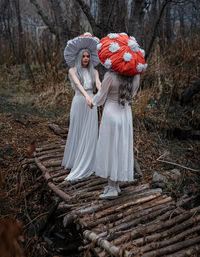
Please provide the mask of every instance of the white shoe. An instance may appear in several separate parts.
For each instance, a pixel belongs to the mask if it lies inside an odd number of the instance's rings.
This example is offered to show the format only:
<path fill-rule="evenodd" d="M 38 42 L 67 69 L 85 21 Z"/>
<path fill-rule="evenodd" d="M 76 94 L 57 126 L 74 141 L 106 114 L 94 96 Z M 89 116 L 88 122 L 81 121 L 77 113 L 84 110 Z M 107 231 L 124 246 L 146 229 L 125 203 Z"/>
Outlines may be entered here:
<path fill-rule="evenodd" d="M 104 187 L 104 191 L 103 194 L 106 194 L 108 191 L 110 187 L 109 185 L 108 185 Z"/>
<path fill-rule="evenodd" d="M 117 182 L 115 186 L 116 189 L 119 195 L 121 192 L 121 190 L 119 186 L 119 182 Z"/>
<path fill-rule="evenodd" d="M 107 186 L 104 190 L 105 193 L 99 195 L 99 198 L 102 199 L 114 199 L 118 197 L 118 193 L 116 188 L 115 187 Z"/>
<path fill-rule="evenodd" d="M 119 195 L 121 192 L 121 190 L 119 186 L 119 183 L 116 183 L 115 187 Z M 111 186 L 108 185 L 104 187 L 104 194 L 106 194 Z"/>

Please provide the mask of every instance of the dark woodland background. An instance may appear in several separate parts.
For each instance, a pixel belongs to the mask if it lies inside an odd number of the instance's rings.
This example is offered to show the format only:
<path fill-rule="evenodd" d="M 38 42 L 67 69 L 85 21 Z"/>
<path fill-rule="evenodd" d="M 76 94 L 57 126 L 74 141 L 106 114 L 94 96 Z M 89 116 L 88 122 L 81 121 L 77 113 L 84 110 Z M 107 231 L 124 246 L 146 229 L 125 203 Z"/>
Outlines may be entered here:
<path fill-rule="evenodd" d="M 29 256 L 59 256 L 47 249 L 48 242 L 44 240 L 45 227 L 40 226 L 48 223 L 48 214 L 53 200 L 52 195 L 45 184 L 40 170 L 32 164 L 24 169 L 20 163 L 28 158 L 27 149 L 31 140 L 35 140 L 36 146 L 52 142 L 57 142 L 61 139 L 49 129 L 49 123 L 53 123 L 65 129 L 69 126 L 70 107 L 73 96 L 73 91 L 70 86 L 67 75 L 68 68 L 63 57 L 63 51 L 68 40 L 85 32 L 89 32 L 100 38 L 112 32 L 125 32 L 130 36 L 134 36 L 146 53 L 147 71 L 142 74 L 140 89 L 133 103 L 134 146 L 135 156 L 139 163 L 144 176 L 142 183 L 151 183 L 154 172 L 159 172 L 163 175 L 166 170 L 179 169 L 181 176 L 178 181 L 170 181 L 164 188 L 164 192 L 177 199 L 184 195 L 194 195 L 199 193 L 200 180 L 199 176 L 200 164 L 199 160 L 200 152 L 200 35 L 200 0 L 0 0 L 0 156 L 0 257 L 3 250 L 1 243 L 5 239 L 6 244 L 10 246 L 11 252 L 5 252 L 5 257 L 11 257 L 14 250 L 16 257 Z M 76 243 L 81 241 L 78 234 L 73 229 L 68 231 L 69 241 L 77 249 Z M 105 70 L 100 64 L 97 68 L 102 80 Z M 52 230 L 61 230 L 57 221 Z M 76 251 L 69 256 L 84 256 Z M 162 155 L 168 163 L 159 161 Z M 54 239 L 60 240 L 57 234 Z"/>

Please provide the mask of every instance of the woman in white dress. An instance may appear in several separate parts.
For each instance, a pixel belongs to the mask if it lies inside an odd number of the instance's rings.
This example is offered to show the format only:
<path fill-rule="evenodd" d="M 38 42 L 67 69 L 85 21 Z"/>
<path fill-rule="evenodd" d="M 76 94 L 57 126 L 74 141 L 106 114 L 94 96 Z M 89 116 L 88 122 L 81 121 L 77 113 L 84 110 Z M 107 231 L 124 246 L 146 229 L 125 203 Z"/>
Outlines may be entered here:
<path fill-rule="evenodd" d="M 83 49 L 78 52 L 75 61 L 75 67 L 69 68 L 69 76 L 71 84 L 75 91 L 75 94 L 72 103 L 70 113 L 70 123 L 68 135 L 65 148 L 64 155 L 62 162 L 62 166 L 66 169 L 71 169 L 70 174 L 64 180 L 77 180 L 86 177 L 90 176 L 93 172 L 93 164 L 96 145 L 98 134 L 98 121 L 97 108 L 89 109 L 88 106 L 91 106 L 91 100 L 94 95 L 93 92 L 95 84 L 99 90 L 101 84 L 99 78 L 98 71 L 94 67 L 91 58 L 91 54 L 89 49 Z"/>
<path fill-rule="evenodd" d="M 133 136 L 132 113 L 130 102 L 131 102 L 133 97 L 136 93 L 139 86 L 140 79 L 140 75 L 136 75 L 133 77 L 129 77 L 123 76 L 114 72 L 106 72 L 100 91 L 93 97 L 92 104 L 95 106 L 99 106 L 105 104 L 102 117 L 96 151 L 96 155 L 94 167 L 96 175 L 104 178 L 108 178 L 108 186 L 104 189 L 104 194 L 100 195 L 102 199 L 106 198 L 111 199 L 117 197 L 120 192 L 119 181 L 133 181 L 134 177 L 133 171 L 134 169 L 133 146 Z"/>
<path fill-rule="evenodd" d="M 144 57 L 136 42 L 135 38 L 131 37 L 124 33 L 113 33 L 100 40 L 100 44 L 97 46 L 99 59 L 105 67 L 113 70 L 106 73 L 102 82 L 101 88 L 92 100 L 92 106 L 99 106 L 105 103 L 99 131 L 99 136 L 96 149 L 94 168 L 96 175 L 104 178 L 108 178 L 108 186 L 105 186 L 104 193 L 100 195 L 100 199 L 111 199 L 116 198 L 121 191 L 119 185 L 119 181 L 133 181 L 134 176 L 133 132 L 131 102 L 139 87 L 140 79 L 140 74 L 146 67 Z"/>

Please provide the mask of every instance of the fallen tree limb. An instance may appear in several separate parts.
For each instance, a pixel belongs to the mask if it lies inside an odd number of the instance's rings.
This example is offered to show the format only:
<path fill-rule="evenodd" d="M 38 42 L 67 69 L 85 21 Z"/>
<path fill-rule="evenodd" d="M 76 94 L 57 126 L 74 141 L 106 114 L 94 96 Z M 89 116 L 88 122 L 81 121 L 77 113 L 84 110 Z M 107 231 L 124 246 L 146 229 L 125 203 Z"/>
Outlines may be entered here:
<path fill-rule="evenodd" d="M 172 162 L 164 160 L 161 160 L 162 157 L 166 156 L 167 152 L 166 152 L 158 158 L 156 160 L 161 162 L 173 165 L 186 169 L 191 170 L 189 171 L 199 172 L 200 170 L 193 169 L 185 166 L 183 165 L 182 165 Z"/>
<path fill-rule="evenodd" d="M 72 197 L 71 197 L 65 193 L 57 187 L 51 182 L 52 179 L 47 170 L 45 166 L 40 162 L 39 161 L 36 156 L 35 158 L 35 162 L 40 169 L 43 173 L 43 175 L 47 182 L 47 185 L 58 195 L 64 200 L 67 201 L 72 200 Z"/>

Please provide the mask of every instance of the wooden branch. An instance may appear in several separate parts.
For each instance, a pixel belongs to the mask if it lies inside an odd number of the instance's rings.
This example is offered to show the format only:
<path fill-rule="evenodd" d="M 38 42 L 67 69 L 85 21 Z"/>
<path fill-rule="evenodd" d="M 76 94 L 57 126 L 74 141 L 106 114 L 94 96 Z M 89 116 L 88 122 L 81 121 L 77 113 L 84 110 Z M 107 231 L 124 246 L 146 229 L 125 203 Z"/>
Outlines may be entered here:
<path fill-rule="evenodd" d="M 62 138 L 63 136 L 66 137 L 67 135 L 66 130 L 61 128 L 56 124 L 54 123 L 50 123 L 49 121 L 48 125 L 51 130 L 57 135 L 61 136 Z"/>
<path fill-rule="evenodd" d="M 53 161 L 44 161 L 43 164 L 46 168 L 51 167 L 61 167 L 62 157 L 61 159 Z"/>
<path fill-rule="evenodd" d="M 115 204 L 111 206 L 107 206 L 103 205 L 101 209 L 99 208 L 101 210 L 102 209 L 103 210 L 102 212 L 98 212 L 99 210 L 96 210 L 95 217 L 95 219 L 99 219 L 111 214 L 113 215 L 120 212 L 117 210 L 117 206 L 123 207 L 120 209 L 121 213 L 124 206 L 124 204 L 123 204 L 126 198 L 125 198 L 120 202 L 115 202 Z M 134 206 L 134 208 L 138 208 L 136 207 L 140 204 L 142 204 L 156 198 L 161 194 L 159 193 L 155 193 L 154 195 L 148 196 L 143 195 L 137 196 L 138 197 L 134 200 L 132 200 L 133 196 L 129 198 L 130 204 L 129 206 Z"/>
<path fill-rule="evenodd" d="M 145 254 L 144 253 L 152 250 L 161 248 L 167 246 L 169 246 L 179 241 L 183 240 L 188 236 L 194 234 L 196 232 L 200 231 L 200 225 L 199 225 L 182 232 L 179 234 L 174 236 L 169 239 L 158 242 L 151 242 L 151 243 L 136 250 L 131 251 L 131 254 L 135 255 L 141 253 Z M 161 239 L 162 238 L 158 237 L 157 239 Z M 161 235 L 158 236 L 163 236 L 161 232 Z M 155 237 L 154 238 L 155 240 Z"/>
<path fill-rule="evenodd" d="M 70 204 L 62 203 L 61 205 L 61 202 L 58 206 L 58 210 L 61 212 L 67 211 L 72 209 L 73 208 L 77 206 L 74 204 Z"/>
<path fill-rule="evenodd" d="M 166 152 L 158 158 L 156 160 L 161 162 L 173 165 L 186 169 L 191 170 L 189 171 L 199 172 L 200 170 L 193 169 L 179 164 L 173 162 L 162 160 L 160 159 L 165 156 L 166 156 L 167 152 Z"/>
<path fill-rule="evenodd" d="M 76 214 L 70 215 L 72 214 L 68 215 L 65 215 L 63 219 L 63 226 L 66 227 L 74 222 L 75 222 L 76 219 L 77 221 L 78 216 Z"/>
<path fill-rule="evenodd" d="M 116 245 L 122 244 L 124 242 L 128 240 L 132 240 L 144 234 L 147 234 L 151 232 L 151 233 L 159 230 L 165 228 L 169 227 L 185 220 L 191 217 L 192 215 L 192 213 L 188 212 L 183 213 L 183 214 L 166 221 L 160 222 L 158 224 L 142 225 L 137 228 L 134 228 L 134 230 L 128 234 L 126 234 L 116 239 L 113 243 Z"/>
<path fill-rule="evenodd" d="M 32 225 L 34 221 L 43 216 L 45 216 L 49 213 L 47 212 L 45 212 L 40 214 L 32 220 L 26 224 L 25 224 L 23 228 L 25 230 L 31 223 Z"/>
<path fill-rule="evenodd" d="M 102 215 L 109 215 L 107 214 L 116 212 L 116 205 L 119 205 L 120 201 L 122 203 L 124 202 L 124 198 L 120 198 L 118 199 L 111 201 L 113 202 L 109 202 L 103 203 L 101 200 L 99 204 L 99 201 L 97 202 L 98 204 L 96 205 L 85 207 L 78 208 L 77 210 L 73 210 L 69 215 L 68 213 L 68 219 L 73 219 L 74 215 L 79 216 L 80 219 L 83 215 L 84 215 L 92 213 L 95 213 L 96 217 L 96 218 L 100 218 L 98 216 L 102 217 Z M 151 196 L 142 198 L 140 202 L 148 201 L 151 197 L 151 199 L 156 197 L 159 196 L 155 194 L 159 194 L 158 193 L 154 194 L 156 195 Z M 133 196 L 129 196 L 130 200 L 132 197 Z M 110 209 L 109 209 L 110 207 L 114 207 Z M 90 200 L 92 199 L 87 198 Z M 84 226 L 83 222 L 82 225 Z M 127 197 L 126 195 L 125 199 Z M 77 196 L 76 199 L 78 199 Z M 93 197 L 92 197 L 93 199 L 95 198 Z M 87 199 L 84 200 L 87 201 Z M 139 200 L 136 201 L 139 202 Z M 103 212 L 100 211 L 104 210 L 103 211 Z M 101 213 L 98 213 L 99 212 Z"/>
<path fill-rule="evenodd" d="M 107 181 L 105 179 L 97 178 L 99 177 L 95 177 L 89 180 L 92 180 L 90 181 L 85 181 L 80 183 L 74 184 L 72 190 L 70 190 L 70 193 L 73 193 L 77 191 L 80 192 L 83 190 L 83 191 L 87 189 L 88 192 L 93 191 L 92 189 L 96 186 L 98 186 L 102 188 L 103 190 L 103 186 L 106 185 Z"/>
<path fill-rule="evenodd" d="M 164 256 L 167 254 L 173 253 L 177 251 L 193 245 L 195 244 L 199 244 L 200 242 L 200 236 L 198 236 L 198 237 L 185 240 L 171 245 L 167 247 L 163 248 L 153 251 L 147 253 L 142 255 L 142 256 L 147 257 L 154 257 L 159 256 L 157 257 Z"/>
<path fill-rule="evenodd" d="M 192 246 L 188 247 L 190 248 L 184 249 L 173 254 L 168 255 L 165 257 L 177 257 L 190 256 L 194 256 L 200 252 L 200 244 Z"/>
<path fill-rule="evenodd" d="M 62 175 L 60 174 L 59 176 L 53 177 L 52 178 L 55 183 L 57 183 L 64 180 L 68 174 L 64 173 L 66 174 Z"/>
<path fill-rule="evenodd" d="M 171 211 L 174 207 L 173 205 L 168 205 L 170 206 L 159 206 L 159 208 L 160 209 L 156 210 L 157 208 L 148 213 L 147 211 L 143 213 L 141 213 L 141 217 L 137 217 L 138 214 L 137 212 L 137 215 L 130 215 L 129 218 L 131 220 L 127 220 L 127 222 L 125 222 L 122 218 L 122 224 L 110 229 L 109 228 L 109 233 L 111 233 L 111 235 L 107 237 L 109 241 L 114 239 L 115 237 L 115 233 L 119 231 L 123 234 L 124 234 L 127 232 L 123 230 L 129 229 L 127 230 L 134 228 L 135 225 L 144 223 L 145 222 L 149 220 L 149 221 L 155 218 L 160 215 L 161 215 L 167 211 Z"/>
<path fill-rule="evenodd" d="M 198 217 L 193 217 L 186 221 L 181 223 L 182 224 L 177 224 L 176 226 L 161 232 L 160 234 L 160 232 L 150 235 L 145 236 L 145 239 L 144 237 L 136 239 L 136 240 L 131 241 L 131 245 L 132 244 L 138 247 L 143 245 L 146 243 L 156 242 L 156 240 L 160 240 L 168 237 L 174 234 L 176 234 L 185 230 L 186 230 L 198 222 L 199 222 L 200 218 L 200 216 L 196 216 Z M 132 249 L 133 254 L 138 252 L 139 249 L 134 249 L 133 251 Z M 129 242 L 128 244 L 130 244 Z"/>
<path fill-rule="evenodd" d="M 36 148 L 36 149 L 38 152 L 36 152 L 36 157 L 39 157 L 47 154 L 51 154 L 53 155 L 55 153 L 59 154 L 57 153 L 63 153 L 64 155 L 64 151 L 65 145 L 61 144 L 59 144 L 61 145 L 57 147 L 59 148 L 54 148 L 51 150 L 44 151 L 46 150 L 39 152 L 41 151 L 38 151 L 38 149 L 40 150 L 42 148 Z"/>
<path fill-rule="evenodd" d="M 174 200 L 173 202 L 171 197 L 167 197 L 161 196 L 160 197 L 152 199 L 152 200 L 146 203 L 146 202 L 143 204 L 139 205 L 139 206 L 134 208 L 134 213 L 139 213 L 142 217 L 143 213 L 144 213 L 150 209 L 155 210 L 153 209 L 157 209 L 158 205 L 160 209 L 163 204 L 168 205 L 174 205 Z M 121 222 L 116 220 L 115 225 L 120 225 Z M 128 217 L 124 217 L 124 221 L 127 221 L 125 220 L 129 219 L 129 215 L 126 216 Z"/>
<path fill-rule="evenodd" d="M 49 182 L 49 180 L 51 181 L 51 179 L 52 179 L 47 170 L 45 166 L 39 162 L 38 158 L 36 156 L 35 158 L 35 162 L 40 170 L 43 172 L 43 175 L 47 182 L 47 185 L 58 195 L 64 200 L 67 201 L 72 200 L 72 197 L 71 197 L 65 193 L 53 184 L 52 182 Z"/>
<path fill-rule="evenodd" d="M 51 174 L 52 179 L 60 177 L 64 175 L 65 175 L 65 178 L 69 172 L 68 170 L 64 170 L 62 169 L 57 172 L 58 171 L 56 171 Z"/>
<path fill-rule="evenodd" d="M 62 172 L 63 171 L 63 167 L 59 166 L 61 167 L 52 167 L 48 168 L 48 171 L 51 177 L 54 173 L 55 174 L 59 172 Z"/>
<path fill-rule="evenodd" d="M 104 249 L 110 254 L 114 256 L 119 256 L 120 250 L 120 248 L 113 245 L 109 242 L 106 240 L 99 237 L 98 235 L 91 231 L 87 230 L 86 229 L 83 233 L 84 237 L 85 237 L 90 240 L 94 242 L 97 245 L 103 248 Z M 127 251 L 125 251 L 125 256 L 128 256 L 129 252 Z"/>
<path fill-rule="evenodd" d="M 76 189 L 79 188 L 88 183 L 88 181 L 89 181 L 94 178 L 95 180 L 95 176 L 94 175 L 90 175 L 92 176 L 86 178 L 80 179 L 78 183 L 76 182 L 78 181 L 67 181 L 69 180 L 64 181 L 60 184 L 60 188 L 61 187 L 69 186 L 67 187 L 72 186 Z"/>
<path fill-rule="evenodd" d="M 81 220 L 83 220 L 87 223 L 87 227 L 90 228 L 97 226 L 100 224 L 104 224 L 114 222 L 114 226 L 122 224 L 121 223 L 121 219 L 123 218 L 125 219 L 134 213 L 139 213 L 149 209 L 149 208 L 153 208 L 157 206 L 159 206 L 163 204 L 172 204 L 172 200 L 171 197 L 164 197 L 162 196 L 160 200 L 156 198 L 156 199 L 138 206 L 139 207 L 134 208 L 130 208 L 122 212 L 118 212 L 115 214 L 112 213 L 112 214 L 105 216 L 101 218 L 96 219 L 95 216 L 91 219 L 91 217 L 85 217 Z"/>
<path fill-rule="evenodd" d="M 62 159 L 63 155 L 63 152 L 54 152 L 54 154 L 45 154 L 38 157 L 37 158 L 41 161 L 52 160 L 57 158 L 57 159 L 61 157 Z"/>
<path fill-rule="evenodd" d="M 189 197 L 185 196 L 187 197 L 184 196 L 177 201 L 176 206 L 178 207 L 183 206 L 189 202 L 191 202 L 191 201 L 196 199 L 198 197 L 195 195 L 190 196 L 192 197 Z"/>
<path fill-rule="evenodd" d="M 87 201 L 88 199 L 92 200 L 93 199 L 98 199 L 98 195 L 103 191 L 103 187 L 101 186 L 100 186 L 98 191 L 96 190 L 89 190 L 88 192 L 88 188 L 83 188 L 81 191 L 81 189 L 71 192 L 69 193 L 73 195 L 74 192 L 76 193 L 76 197 L 80 200 L 80 199 L 84 199 L 84 201 Z M 130 194 L 132 193 L 135 194 L 135 189 L 133 188 L 129 188 L 127 192 L 124 191 L 122 196 L 120 197 L 126 198 L 128 200 L 130 198 Z M 148 194 L 147 192 L 141 193 L 144 195 L 150 194 L 160 191 L 160 189 L 151 189 Z M 157 190 L 155 191 L 150 191 L 152 190 Z M 89 188 L 89 185 L 88 186 Z M 137 196 L 138 198 L 138 195 Z"/>
<path fill-rule="evenodd" d="M 175 206 L 174 200 L 173 202 L 171 198 L 172 197 L 168 197 L 160 201 L 163 203 L 161 204 L 157 204 L 156 206 L 156 201 L 152 207 L 150 204 L 151 204 L 151 200 L 149 204 L 150 205 L 150 207 L 143 210 L 144 209 L 142 209 L 138 211 L 137 209 L 132 211 L 132 214 L 128 215 L 125 218 L 123 214 L 123 218 L 115 222 L 114 224 L 117 228 L 118 229 L 121 225 L 122 223 L 126 223 L 134 220 L 134 223 L 136 219 L 143 219 L 147 216 L 150 215 L 149 220 L 153 217 L 154 217 L 154 212 L 160 211 L 163 212 L 162 209 L 168 208 L 170 209 Z M 160 212 L 159 216 L 159 218 L 161 214 Z M 140 222 L 137 223 L 140 224 Z M 111 231 L 112 233 L 112 228 Z M 165 211 L 166 213 L 166 210 Z"/>
<path fill-rule="evenodd" d="M 160 217 L 159 215 L 155 220 L 154 218 L 156 217 L 156 213 L 154 217 L 154 214 L 152 215 L 153 219 L 152 221 L 151 216 L 148 223 L 146 224 L 149 226 L 153 224 L 161 223 L 163 221 L 169 218 L 174 207 L 172 202 L 171 204 L 170 204 L 166 207 L 167 208 L 164 213 L 162 212 L 160 213 Z M 132 224 L 131 226 L 125 228 L 125 230 L 114 231 L 116 232 L 112 233 L 111 232 L 113 231 L 109 230 L 110 231 L 108 232 L 112 234 L 108 237 L 109 240 L 113 240 L 119 237 L 120 236 L 127 234 L 130 232 L 134 231 L 132 230 L 137 230 L 140 226 L 141 225 L 137 226 L 134 227 L 135 224 L 139 224 L 143 224 L 143 222 L 140 222 L 140 218 L 137 218 L 135 219 L 139 222 L 133 223 Z M 144 217 L 140 217 L 145 221 L 146 218 L 144 214 Z M 179 214 L 184 213 L 179 210 Z M 156 212 L 158 213 L 159 211 L 157 210 Z M 117 225 L 120 226 L 121 226 L 121 224 Z M 141 234 L 143 235 L 143 231 Z M 124 219 L 123 222 L 125 222 Z M 140 214 L 143 215 L 142 213 Z M 126 227 L 126 222 L 125 225 Z M 136 221 L 132 221 L 134 222 Z M 148 213 L 147 215 L 148 216 Z"/>

